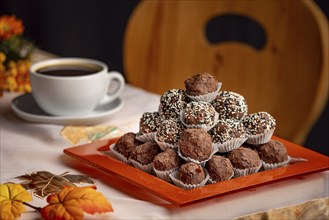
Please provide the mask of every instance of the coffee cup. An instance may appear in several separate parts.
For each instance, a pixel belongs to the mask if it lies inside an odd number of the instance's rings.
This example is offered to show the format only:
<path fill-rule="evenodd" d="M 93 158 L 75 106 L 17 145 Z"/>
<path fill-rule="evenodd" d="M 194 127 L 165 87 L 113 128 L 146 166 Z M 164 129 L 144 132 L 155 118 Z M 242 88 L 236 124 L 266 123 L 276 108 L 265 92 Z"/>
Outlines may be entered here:
<path fill-rule="evenodd" d="M 108 66 L 103 62 L 91 59 L 81 58 L 56 58 L 38 62 L 30 66 L 30 81 L 32 89 L 32 95 L 36 102 L 42 110 L 51 115 L 58 116 L 78 116 L 90 114 L 97 106 L 109 103 L 115 99 L 121 94 L 125 84 L 123 76 L 118 72 L 108 70 Z M 118 83 L 112 83 L 116 81 Z"/>

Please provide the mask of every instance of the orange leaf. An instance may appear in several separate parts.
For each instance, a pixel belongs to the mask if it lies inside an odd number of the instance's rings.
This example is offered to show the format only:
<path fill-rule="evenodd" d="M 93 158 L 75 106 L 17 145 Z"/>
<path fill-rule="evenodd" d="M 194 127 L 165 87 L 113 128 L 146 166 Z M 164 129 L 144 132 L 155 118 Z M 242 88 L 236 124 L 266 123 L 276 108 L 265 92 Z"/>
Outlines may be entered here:
<path fill-rule="evenodd" d="M 67 186 L 62 189 L 58 194 L 53 194 L 47 197 L 47 201 L 49 204 L 41 210 L 41 214 L 44 219 L 68 220 L 79 219 L 83 219 L 83 212 L 91 214 L 108 212 L 112 212 L 113 210 L 111 205 L 102 194 L 91 187 L 79 187 Z"/>
<path fill-rule="evenodd" d="M 23 202 L 27 202 L 32 200 L 32 196 L 19 184 L 8 183 L 6 184 L 0 184 L 0 219 L 15 219 L 19 217 L 20 217 L 21 213 L 25 211 L 25 206 L 21 203 Z"/>

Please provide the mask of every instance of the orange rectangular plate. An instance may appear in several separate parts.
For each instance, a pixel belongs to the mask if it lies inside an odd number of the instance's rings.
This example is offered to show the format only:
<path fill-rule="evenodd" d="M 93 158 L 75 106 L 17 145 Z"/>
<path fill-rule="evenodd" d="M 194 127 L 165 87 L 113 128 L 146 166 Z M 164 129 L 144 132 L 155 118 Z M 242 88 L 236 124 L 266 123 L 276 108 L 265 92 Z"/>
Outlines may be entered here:
<path fill-rule="evenodd" d="M 239 191 L 262 185 L 271 183 L 289 178 L 312 173 L 324 171 L 329 169 L 329 157 L 276 137 L 272 138 L 284 143 L 291 157 L 303 158 L 309 160 L 305 162 L 298 162 L 284 167 L 258 173 L 247 176 L 236 178 L 226 181 L 214 184 L 207 185 L 203 187 L 190 190 L 185 190 L 177 187 L 158 178 L 117 160 L 105 153 L 109 151 L 109 145 L 116 142 L 118 138 L 109 140 L 99 141 L 75 147 L 64 149 L 64 153 L 81 161 L 91 165 L 117 178 L 124 182 L 128 182 L 141 189 L 171 203 L 176 206 L 182 206 L 212 198 L 222 195 Z"/>

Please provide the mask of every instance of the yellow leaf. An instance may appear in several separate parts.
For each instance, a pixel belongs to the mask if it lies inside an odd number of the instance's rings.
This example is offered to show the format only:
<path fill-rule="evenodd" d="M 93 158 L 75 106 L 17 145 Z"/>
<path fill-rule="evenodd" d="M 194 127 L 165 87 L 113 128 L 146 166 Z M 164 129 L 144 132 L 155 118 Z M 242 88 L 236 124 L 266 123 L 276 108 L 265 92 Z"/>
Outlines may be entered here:
<path fill-rule="evenodd" d="M 102 194 L 91 187 L 75 187 L 69 186 L 64 188 L 57 194 L 53 194 L 47 197 L 47 201 L 49 204 L 41 210 L 41 214 L 44 219 L 70 220 L 77 219 L 83 219 L 83 212 L 91 214 L 108 212 L 112 212 L 113 210 L 111 205 Z"/>
<path fill-rule="evenodd" d="M 25 206 L 21 203 L 23 202 L 27 202 L 32 200 L 32 196 L 19 184 L 7 183 L 9 184 L 0 184 L 0 219 L 14 219 L 20 217 L 21 213 L 25 211 Z"/>

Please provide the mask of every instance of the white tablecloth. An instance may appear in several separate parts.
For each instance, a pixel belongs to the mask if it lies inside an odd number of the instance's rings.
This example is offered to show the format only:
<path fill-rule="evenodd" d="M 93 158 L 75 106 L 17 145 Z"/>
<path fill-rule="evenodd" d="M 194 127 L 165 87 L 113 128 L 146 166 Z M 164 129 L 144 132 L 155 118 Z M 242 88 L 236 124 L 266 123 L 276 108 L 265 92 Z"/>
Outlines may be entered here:
<path fill-rule="evenodd" d="M 30 123 L 19 119 L 10 108 L 11 99 L 21 94 L 15 93 L 5 93 L 1 100 L 0 136 L 1 158 L 1 183 L 7 182 L 20 175 L 42 170 L 46 170 L 55 174 L 59 174 L 68 171 L 72 174 L 80 174 L 82 165 L 85 172 L 95 180 L 98 190 L 103 193 L 113 206 L 115 212 L 102 216 L 97 216 L 98 219 L 108 217 L 112 219 L 230 219 L 256 212 L 302 203 L 314 199 L 328 197 L 329 172 L 318 173 L 298 178 L 294 178 L 280 182 L 228 195 L 180 208 L 168 208 L 135 198 L 118 190 L 110 184 L 106 174 L 91 168 L 68 156 L 63 154 L 63 149 L 72 146 L 59 135 L 63 126 L 59 125 Z M 159 96 L 142 90 L 127 84 L 122 95 L 125 105 L 122 110 L 116 113 L 103 124 L 117 125 L 125 132 L 130 131 L 137 132 L 139 119 L 143 112 L 150 111 L 156 111 L 159 103 Z M 22 219 L 39 219 L 40 215 L 32 211 L 22 214 Z M 34 199 L 33 204 L 41 206 L 46 204 L 44 200 Z"/>

